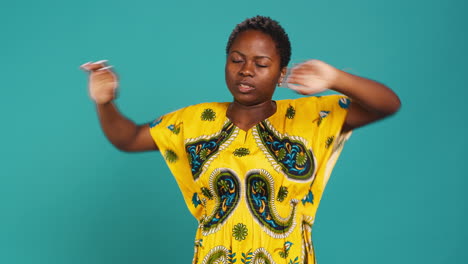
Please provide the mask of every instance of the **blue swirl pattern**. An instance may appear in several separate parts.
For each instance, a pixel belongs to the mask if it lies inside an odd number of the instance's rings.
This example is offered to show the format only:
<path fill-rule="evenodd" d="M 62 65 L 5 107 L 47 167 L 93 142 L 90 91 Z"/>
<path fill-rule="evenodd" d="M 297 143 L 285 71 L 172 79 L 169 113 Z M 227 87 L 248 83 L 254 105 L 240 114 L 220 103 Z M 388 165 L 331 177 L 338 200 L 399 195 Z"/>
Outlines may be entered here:
<path fill-rule="evenodd" d="M 186 144 L 185 149 L 188 156 L 192 174 L 194 179 L 198 179 L 202 171 L 203 167 L 208 160 L 219 151 L 220 146 L 233 134 L 235 127 L 232 123 L 228 122 L 222 129 L 220 133 L 213 137 L 209 139 L 202 139 L 189 144 Z"/>
<path fill-rule="evenodd" d="M 206 235 L 217 231 L 226 220 L 232 213 L 238 205 L 240 197 L 240 186 L 239 181 L 232 171 L 225 169 L 227 170 L 215 170 L 210 178 L 210 191 L 214 194 L 216 205 L 210 216 L 209 216 L 202 220 L 202 230 L 204 235 Z"/>
<path fill-rule="evenodd" d="M 288 218 L 283 218 L 278 215 L 274 206 L 274 191 L 273 180 L 267 172 L 262 170 L 255 170 L 248 173 L 246 180 L 246 197 L 248 206 L 252 214 L 260 225 L 264 227 L 267 232 L 274 237 L 280 238 L 281 237 L 286 237 L 294 229 L 295 223 L 294 219 L 296 210 L 297 201 L 292 200 L 292 210 Z"/>
<path fill-rule="evenodd" d="M 285 173 L 287 177 L 296 180 L 305 181 L 312 178 L 315 170 L 315 164 L 312 152 L 307 149 L 301 141 L 297 140 L 293 140 L 287 137 L 280 137 L 275 134 L 265 121 L 263 121 L 257 125 L 258 136 L 262 144 L 270 156 L 281 166 L 281 170 Z"/>

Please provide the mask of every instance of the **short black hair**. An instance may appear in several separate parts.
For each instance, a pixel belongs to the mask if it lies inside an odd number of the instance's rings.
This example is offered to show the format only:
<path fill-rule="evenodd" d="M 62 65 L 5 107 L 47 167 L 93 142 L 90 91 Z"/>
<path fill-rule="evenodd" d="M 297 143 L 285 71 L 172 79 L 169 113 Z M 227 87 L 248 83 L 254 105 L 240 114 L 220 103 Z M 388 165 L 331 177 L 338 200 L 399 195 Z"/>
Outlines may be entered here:
<path fill-rule="evenodd" d="M 291 54 L 291 46 L 288 35 L 280 24 L 276 21 L 268 17 L 258 15 L 254 17 L 247 19 L 240 23 L 234 28 L 229 37 L 226 48 L 226 54 L 228 54 L 232 44 L 238 35 L 240 33 L 249 30 L 258 30 L 268 35 L 275 41 L 277 50 L 280 56 L 280 68 L 287 66 L 290 60 Z"/>

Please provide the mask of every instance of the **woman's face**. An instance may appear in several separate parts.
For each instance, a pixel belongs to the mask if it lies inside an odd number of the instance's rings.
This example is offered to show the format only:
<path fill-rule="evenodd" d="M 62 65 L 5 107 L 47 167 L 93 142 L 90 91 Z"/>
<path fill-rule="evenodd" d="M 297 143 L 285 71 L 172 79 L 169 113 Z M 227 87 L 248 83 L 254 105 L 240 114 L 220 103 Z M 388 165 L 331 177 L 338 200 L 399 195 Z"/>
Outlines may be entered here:
<path fill-rule="evenodd" d="M 256 105 L 271 100 L 275 89 L 281 75 L 280 62 L 280 57 L 277 51 L 275 43 L 270 36 L 260 31 L 254 30 L 248 30 L 239 34 L 233 42 L 228 54 L 225 67 L 225 77 L 227 85 L 236 102 L 247 106 Z M 285 73 L 286 69 L 285 67 L 282 72 Z"/>

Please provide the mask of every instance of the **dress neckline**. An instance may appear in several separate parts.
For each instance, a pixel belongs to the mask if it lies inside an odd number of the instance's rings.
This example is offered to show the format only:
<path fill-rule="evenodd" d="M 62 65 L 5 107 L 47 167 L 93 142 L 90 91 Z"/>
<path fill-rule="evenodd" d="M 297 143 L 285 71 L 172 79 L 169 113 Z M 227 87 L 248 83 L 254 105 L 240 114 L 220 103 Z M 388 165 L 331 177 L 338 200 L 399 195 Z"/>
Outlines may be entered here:
<path fill-rule="evenodd" d="M 224 112 L 225 122 L 232 124 L 236 129 L 243 132 L 248 133 L 254 128 L 258 126 L 261 123 L 267 121 L 271 121 L 270 119 L 274 117 L 278 114 L 280 106 L 280 105 L 277 100 L 272 100 L 272 102 L 274 102 L 276 106 L 276 109 L 274 113 L 268 117 L 260 121 L 252 126 L 247 130 L 242 129 L 235 124 L 227 115 L 227 111 L 231 102 L 227 102 L 225 106 Z"/>

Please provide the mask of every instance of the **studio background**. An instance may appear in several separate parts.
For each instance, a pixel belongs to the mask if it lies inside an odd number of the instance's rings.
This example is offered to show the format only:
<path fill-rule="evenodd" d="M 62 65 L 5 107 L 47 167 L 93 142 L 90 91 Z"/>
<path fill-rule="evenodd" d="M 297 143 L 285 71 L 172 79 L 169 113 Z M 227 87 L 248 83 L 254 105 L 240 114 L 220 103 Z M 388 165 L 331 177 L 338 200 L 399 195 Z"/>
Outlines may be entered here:
<path fill-rule="evenodd" d="M 313 238 L 319 263 L 427 263 L 467 263 L 467 170 L 466 154 L 468 129 L 466 116 L 467 34 L 466 1 L 417 0 L 372 1 L 368 0 L 300 1 L 112 1 L 108 0 L 94 1 L 4 1 L 0 3 L 1 146 L 0 151 L 0 263 L 19 264 L 68 264 L 191 263 L 196 221 L 188 212 L 176 183 L 158 152 L 131 154 L 118 151 L 107 141 L 100 129 L 94 105 L 87 95 L 87 76 L 77 67 L 91 60 L 108 59 L 120 77 L 120 96 L 117 103 L 123 113 L 137 123 L 149 122 L 163 114 L 191 104 L 210 101 L 231 101 L 224 80 L 225 45 L 233 27 L 246 18 L 259 14 L 269 16 L 279 21 L 289 34 L 293 48 L 292 64 L 311 58 L 321 59 L 341 69 L 382 82 L 396 91 L 403 103 L 400 112 L 387 120 L 356 130 L 344 150 L 328 184 L 314 227 Z M 275 99 L 296 98 L 300 96 L 279 87 Z"/>

